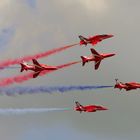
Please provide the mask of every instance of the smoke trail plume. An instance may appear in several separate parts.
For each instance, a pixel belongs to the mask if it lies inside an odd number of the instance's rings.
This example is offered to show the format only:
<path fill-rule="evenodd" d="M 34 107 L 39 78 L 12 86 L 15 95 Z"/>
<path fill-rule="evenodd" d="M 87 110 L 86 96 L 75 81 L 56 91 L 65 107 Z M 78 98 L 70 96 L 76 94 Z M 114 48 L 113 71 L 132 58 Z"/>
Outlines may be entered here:
<path fill-rule="evenodd" d="M 0 67 L 0 70 L 7 69 L 16 69 L 21 67 L 17 66 L 11 66 L 9 67 Z"/>
<path fill-rule="evenodd" d="M 24 75 L 17 75 L 19 76 L 12 77 L 1 79 L 0 83 L 0 87 L 6 86 L 16 83 L 21 83 L 28 80 L 33 78 L 33 74 L 35 73 L 31 72 L 33 73 L 29 73 Z M 77 62 L 72 62 L 57 66 L 59 68 L 56 70 L 48 70 L 50 71 L 46 70 L 42 71 L 40 74 L 40 76 L 42 76 L 46 74 L 48 74 L 52 72 L 57 71 L 57 70 L 65 68 L 78 63 L 82 61 L 75 61 Z"/>
<path fill-rule="evenodd" d="M 36 59 L 49 56 L 58 52 L 63 51 L 74 46 L 78 45 L 79 44 L 74 44 L 72 45 L 66 46 L 58 48 L 53 49 L 45 52 L 34 55 L 27 56 L 22 58 L 12 59 L 14 60 L 10 59 L 2 62 L 0 62 L 0 67 L 6 67 L 11 65 L 18 64 L 24 61 L 29 61 L 33 59 Z"/>
<path fill-rule="evenodd" d="M 19 108 L 15 109 L 11 108 L 8 108 L 4 109 L 0 109 L 0 115 L 19 115 L 28 114 L 39 113 L 43 113 L 57 111 L 66 111 L 71 109 L 67 108 L 29 108 L 17 109 Z"/>
<path fill-rule="evenodd" d="M 68 63 L 61 65 L 57 66 L 58 69 L 57 70 L 61 69 L 66 68 L 75 64 L 77 64 L 81 62 L 82 61 L 76 61 Z M 40 76 L 42 76 L 51 72 L 56 71 L 56 70 L 47 71 L 46 69 L 46 71 L 42 71 L 40 74 Z"/>
<path fill-rule="evenodd" d="M 28 87 L 30 86 L 25 87 L 21 87 L 5 88 L 0 88 L 0 93 L 4 95 L 12 96 L 17 94 L 21 95 L 28 94 L 33 94 L 46 93 L 44 94 L 48 93 L 49 93 L 49 94 L 58 92 L 61 93 L 72 91 L 79 91 L 92 90 L 106 88 L 110 88 L 114 86 L 101 86 L 85 85 L 78 85 L 76 86 L 51 86 L 53 87 L 42 86 Z"/>

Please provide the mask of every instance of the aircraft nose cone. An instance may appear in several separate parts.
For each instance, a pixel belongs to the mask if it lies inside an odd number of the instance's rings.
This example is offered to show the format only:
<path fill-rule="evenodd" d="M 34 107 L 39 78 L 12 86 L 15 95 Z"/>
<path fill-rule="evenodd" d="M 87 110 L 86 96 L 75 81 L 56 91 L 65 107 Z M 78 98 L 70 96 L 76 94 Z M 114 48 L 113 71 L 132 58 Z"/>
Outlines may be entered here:
<path fill-rule="evenodd" d="M 108 110 L 108 108 L 103 108 L 103 110 Z"/>
<path fill-rule="evenodd" d="M 115 55 L 116 54 L 111 53 L 113 54 L 107 54 L 106 57 L 111 57 Z"/>
<path fill-rule="evenodd" d="M 103 110 L 108 110 L 106 107 L 98 106 L 98 110 L 102 111 Z"/>
<path fill-rule="evenodd" d="M 110 54 L 110 56 L 113 56 L 117 54 L 115 54 Z"/>
<path fill-rule="evenodd" d="M 108 108 L 102 107 L 101 111 L 102 110 L 108 110 Z"/>
<path fill-rule="evenodd" d="M 110 37 L 110 38 L 115 36 L 111 34 L 107 36 Z"/>

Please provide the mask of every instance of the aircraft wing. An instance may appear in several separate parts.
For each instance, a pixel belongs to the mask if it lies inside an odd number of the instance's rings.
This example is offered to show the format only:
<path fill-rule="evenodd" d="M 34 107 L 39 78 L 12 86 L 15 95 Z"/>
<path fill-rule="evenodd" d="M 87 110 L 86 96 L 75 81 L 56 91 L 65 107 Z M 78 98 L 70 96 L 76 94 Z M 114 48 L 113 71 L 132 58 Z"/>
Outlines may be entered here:
<path fill-rule="evenodd" d="M 96 63 L 95 61 L 95 70 L 97 70 L 99 68 L 101 61 L 97 61 Z"/>
<path fill-rule="evenodd" d="M 42 67 L 36 59 L 32 59 L 33 63 L 35 66 L 35 67 L 40 68 Z"/>
<path fill-rule="evenodd" d="M 130 83 L 125 83 L 125 85 L 130 86 L 134 86 L 134 84 Z"/>
<path fill-rule="evenodd" d="M 90 49 L 92 54 L 93 54 L 95 58 L 98 57 L 99 59 L 100 55 L 95 49 L 92 48 Z"/>
<path fill-rule="evenodd" d="M 97 44 L 99 41 L 95 40 L 90 43 L 93 45 L 93 46 Z"/>
<path fill-rule="evenodd" d="M 97 43 L 102 41 L 102 39 L 100 35 L 96 35 L 98 36 L 94 36 L 92 39 L 91 43 L 92 45 L 96 45 Z"/>
<path fill-rule="evenodd" d="M 39 77 L 39 75 L 41 71 L 37 71 L 39 72 L 35 72 L 33 75 L 33 78 L 36 78 L 38 75 Z"/>
<path fill-rule="evenodd" d="M 132 87 L 140 87 L 140 84 L 138 83 L 134 83 L 136 82 L 132 83 L 125 83 L 127 86 Z"/>

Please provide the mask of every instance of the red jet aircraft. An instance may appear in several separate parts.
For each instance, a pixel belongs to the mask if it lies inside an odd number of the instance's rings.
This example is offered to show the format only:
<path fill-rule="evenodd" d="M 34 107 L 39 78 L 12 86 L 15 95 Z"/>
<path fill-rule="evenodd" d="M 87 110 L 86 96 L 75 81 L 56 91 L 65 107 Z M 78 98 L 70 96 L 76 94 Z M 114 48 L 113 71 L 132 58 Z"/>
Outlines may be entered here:
<path fill-rule="evenodd" d="M 84 36 L 79 35 L 80 41 L 80 45 L 85 45 L 85 46 L 90 43 L 91 44 L 94 46 L 95 45 L 99 42 L 100 42 L 105 39 L 107 39 L 113 37 L 113 35 L 103 34 L 101 35 L 96 35 L 88 38 L 82 37 Z"/>
<path fill-rule="evenodd" d="M 118 83 L 118 79 L 114 79 L 116 80 L 116 84 L 115 84 L 114 88 L 117 88 L 121 90 L 124 89 L 127 91 L 135 89 L 140 88 L 140 83 L 132 82 L 125 83 L 119 82 Z"/>
<path fill-rule="evenodd" d="M 59 69 L 55 66 L 50 66 L 43 64 L 37 63 L 39 62 L 35 59 L 32 59 L 33 63 L 33 65 L 30 65 L 24 62 L 19 64 L 21 64 L 21 71 L 19 72 L 23 72 L 24 70 L 29 71 L 27 70 L 31 70 L 35 72 L 33 75 L 33 78 L 35 78 L 39 75 L 41 71 L 46 70 L 55 70 Z"/>
<path fill-rule="evenodd" d="M 94 112 L 98 111 L 109 110 L 106 108 L 101 106 L 93 105 L 82 106 L 79 102 L 75 101 L 77 102 L 75 102 L 76 106 L 74 109 L 75 111 L 79 111 L 80 113 L 83 112 Z"/>
<path fill-rule="evenodd" d="M 92 55 L 88 57 L 86 56 L 81 56 L 82 62 L 83 67 L 85 64 L 86 63 L 91 61 L 95 61 L 95 70 L 97 70 L 98 69 L 101 62 L 104 58 L 111 57 L 115 55 L 115 54 L 110 53 L 112 54 L 99 54 L 95 49 L 91 48 L 90 50 L 91 50 Z"/>

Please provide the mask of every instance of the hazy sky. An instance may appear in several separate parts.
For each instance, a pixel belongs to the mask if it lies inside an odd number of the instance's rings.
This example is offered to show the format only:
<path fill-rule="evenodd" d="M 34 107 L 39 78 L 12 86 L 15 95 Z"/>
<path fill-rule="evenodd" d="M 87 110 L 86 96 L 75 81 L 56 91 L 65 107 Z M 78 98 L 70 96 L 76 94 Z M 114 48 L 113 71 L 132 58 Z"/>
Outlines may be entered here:
<path fill-rule="evenodd" d="M 140 54 L 139 56 L 140 49 L 139 45 L 140 41 L 139 36 L 140 32 L 139 28 L 140 24 L 140 6 L 139 8 L 140 2 L 137 0 L 130 1 L 126 0 L 55 0 L 1 0 L 0 5 L 0 57 L 1 61 L 8 59 L 19 58 L 23 57 L 23 56 L 35 54 L 55 48 L 79 42 L 78 34 L 86 37 L 98 34 L 113 34 L 114 37 L 103 41 L 96 46 L 96 50 L 102 53 L 116 53 L 116 56 L 103 60 L 98 71 L 95 71 L 92 62 L 82 67 L 81 64 L 74 65 L 68 68 L 57 71 L 47 75 L 32 79 L 21 84 L 15 84 L 11 86 L 33 86 L 42 85 L 46 86 L 71 85 L 114 85 L 115 83 L 114 79 L 118 78 L 123 82 L 135 81 L 140 82 L 139 76 L 140 68 Z M 77 92 L 69 92 L 61 94 L 57 93 L 50 95 L 46 94 L 26 95 L 18 95 L 13 97 L 5 96 L 0 96 L 0 104 L 1 108 L 54 108 L 58 107 L 63 108 L 67 107 L 73 109 L 75 100 L 79 101 L 83 104 L 98 104 L 106 106 L 110 110 L 96 113 L 83 113 L 81 114 L 73 111 L 55 112 L 51 112 L 35 114 L 0 116 L 0 138 L 7 140 L 33 140 L 60 139 L 62 140 L 69 139 L 110 140 L 139 140 L 140 132 L 140 99 L 139 90 L 124 92 L 111 88 L 109 89 L 100 89 L 91 91 Z M 80 55 L 90 55 L 90 48 L 93 47 L 89 45 L 86 47 L 77 46 L 49 57 L 43 58 L 38 60 L 39 62 L 51 65 L 60 65 L 69 62 L 80 60 Z M 0 76 L 3 77 L 18 75 L 20 74 L 20 69 L 6 69 L 1 71 Z"/>

